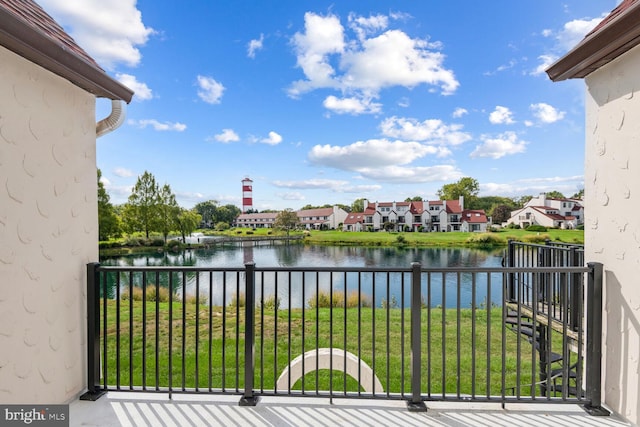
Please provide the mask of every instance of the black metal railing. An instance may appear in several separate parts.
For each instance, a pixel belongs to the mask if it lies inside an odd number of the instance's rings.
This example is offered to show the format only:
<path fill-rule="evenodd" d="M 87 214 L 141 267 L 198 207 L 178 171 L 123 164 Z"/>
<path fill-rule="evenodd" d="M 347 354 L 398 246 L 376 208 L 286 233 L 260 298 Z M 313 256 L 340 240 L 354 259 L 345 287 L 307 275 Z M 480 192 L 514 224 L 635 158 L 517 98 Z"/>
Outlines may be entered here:
<path fill-rule="evenodd" d="M 566 312 L 583 308 L 577 301 L 559 307 L 561 328 L 548 321 L 551 312 L 523 314 L 524 303 L 536 303 L 544 285 L 548 289 L 552 281 L 533 281 L 526 300 L 519 284 L 513 294 L 511 277 L 557 276 L 558 280 L 573 284 L 577 276 L 588 276 L 588 292 L 601 293 L 601 265 L 579 266 L 480 268 L 425 268 L 417 263 L 401 268 L 260 268 L 249 262 L 242 268 L 154 267 L 114 267 L 88 264 L 88 393 L 84 398 L 94 398 L 105 390 L 154 391 L 173 393 L 224 393 L 241 395 L 241 405 L 255 405 L 259 396 L 278 395 L 403 399 L 414 409 L 421 409 L 427 400 L 580 402 L 594 408 L 600 408 L 598 351 L 601 326 L 597 316 L 590 317 L 586 355 L 583 349 L 584 325 L 582 315 L 570 323 Z M 524 332 L 527 323 L 534 325 L 531 340 Z M 561 301 L 568 301 L 572 295 L 564 287 Z M 519 302 L 514 323 L 510 305 Z M 602 310 L 592 301 L 587 310 Z"/>

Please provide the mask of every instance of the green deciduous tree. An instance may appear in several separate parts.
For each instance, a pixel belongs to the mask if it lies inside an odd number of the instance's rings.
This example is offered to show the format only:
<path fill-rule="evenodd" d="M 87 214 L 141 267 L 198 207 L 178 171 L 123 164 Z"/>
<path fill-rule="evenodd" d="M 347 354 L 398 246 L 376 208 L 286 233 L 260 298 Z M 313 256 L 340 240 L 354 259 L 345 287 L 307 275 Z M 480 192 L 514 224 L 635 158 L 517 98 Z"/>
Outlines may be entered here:
<path fill-rule="evenodd" d="M 555 190 L 553 191 L 547 192 L 546 195 L 547 198 L 560 199 L 565 199 L 565 196 L 560 192 Z"/>
<path fill-rule="evenodd" d="M 511 216 L 512 210 L 516 210 L 512 206 L 504 204 L 498 204 L 493 207 L 490 214 L 492 218 L 492 222 L 495 224 L 500 224 L 507 221 Z"/>
<path fill-rule="evenodd" d="M 299 223 L 299 219 L 296 212 L 290 209 L 287 209 L 280 212 L 276 217 L 273 225 L 277 230 L 285 231 L 288 237 L 291 231 L 296 229 Z"/>
<path fill-rule="evenodd" d="M 364 212 L 365 207 L 364 204 L 364 200 L 366 199 L 360 198 L 354 201 L 351 206 L 351 212 Z"/>
<path fill-rule="evenodd" d="M 194 209 L 188 210 L 183 208 L 179 208 L 179 212 L 176 219 L 177 227 L 181 234 L 184 243 L 186 240 L 186 236 L 192 234 L 198 227 L 202 220 L 202 216 Z"/>
<path fill-rule="evenodd" d="M 163 236 L 166 245 L 168 235 L 171 231 L 178 228 L 177 218 L 180 212 L 180 209 L 169 185 L 165 184 L 158 192 L 158 203 L 157 207 L 158 213 L 158 227 Z"/>
<path fill-rule="evenodd" d="M 423 201 L 423 198 L 420 196 L 416 196 L 412 197 L 408 197 L 404 200 L 405 202 L 418 201 Z"/>
<path fill-rule="evenodd" d="M 121 231 L 118 217 L 113 206 L 110 202 L 110 197 L 105 188 L 101 180 L 101 170 L 97 169 L 98 193 L 97 197 L 98 201 L 98 212 L 99 234 L 99 240 L 103 241 L 108 240 L 112 237 L 117 237 L 120 235 Z"/>
<path fill-rule="evenodd" d="M 123 218 L 126 223 L 127 229 L 133 231 L 143 231 L 148 239 L 150 232 L 158 230 L 159 216 L 158 208 L 159 200 L 158 196 L 159 192 L 159 188 L 154 176 L 146 170 L 137 180 L 129 197 L 123 213 Z"/>
<path fill-rule="evenodd" d="M 208 227 L 212 227 L 215 223 L 216 218 L 216 214 L 218 207 L 218 201 L 214 200 L 210 200 L 198 203 L 194 207 L 195 211 L 202 216 L 202 220 Z"/>
<path fill-rule="evenodd" d="M 463 196 L 465 201 L 465 208 L 472 209 L 474 208 L 474 203 L 477 197 L 479 190 L 479 184 L 476 179 L 469 177 L 465 177 L 454 183 L 446 184 L 436 192 L 440 200 L 458 200 L 460 196 Z"/>

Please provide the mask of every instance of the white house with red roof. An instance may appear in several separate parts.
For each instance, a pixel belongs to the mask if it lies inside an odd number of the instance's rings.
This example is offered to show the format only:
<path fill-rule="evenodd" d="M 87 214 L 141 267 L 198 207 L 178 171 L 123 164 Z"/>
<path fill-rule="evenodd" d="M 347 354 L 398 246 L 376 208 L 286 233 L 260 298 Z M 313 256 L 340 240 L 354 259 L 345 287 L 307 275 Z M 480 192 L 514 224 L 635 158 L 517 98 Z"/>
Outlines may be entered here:
<path fill-rule="evenodd" d="M 464 198 L 461 197 L 457 200 L 417 201 L 403 202 L 374 202 L 364 201 L 365 208 L 364 212 L 352 212 L 347 218 L 343 226 L 343 231 L 376 231 L 385 230 L 385 224 L 391 231 L 415 231 L 436 232 L 467 231 L 486 231 L 489 221 L 483 210 L 464 211 Z M 464 212 L 470 213 L 465 225 Z"/>
<path fill-rule="evenodd" d="M 529 200 L 523 208 L 513 211 L 507 224 L 516 224 L 523 228 L 533 225 L 539 225 L 547 227 L 566 229 L 575 229 L 584 223 L 584 208 L 581 200 L 568 198 L 548 198 L 545 193 L 541 193 L 540 195 Z"/>

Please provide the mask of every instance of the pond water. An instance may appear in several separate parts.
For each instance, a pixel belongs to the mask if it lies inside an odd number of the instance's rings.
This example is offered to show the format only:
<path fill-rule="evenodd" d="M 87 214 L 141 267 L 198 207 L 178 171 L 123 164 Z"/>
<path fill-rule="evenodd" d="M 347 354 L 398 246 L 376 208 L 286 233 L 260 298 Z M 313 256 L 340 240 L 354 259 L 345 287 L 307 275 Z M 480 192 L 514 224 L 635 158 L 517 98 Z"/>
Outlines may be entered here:
<path fill-rule="evenodd" d="M 409 268 L 412 262 L 420 262 L 424 268 L 467 267 L 501 267 L 504 249 L 490 250 L 463 248 L 412 248 L 378 247 L 311 246 L 299 244 L 265 244 L 252 246 L 222 246 L 206 249 L 190 250 L 176 254 L 169 253 L 101 258 L 101 264 L 112 266 L 182 266 L 228 268 L 242 268 L 246 262 L 254 262 L 257 268 L 282 267 L 300 268 L 305 267 L 373 267 Z M 309 300 L 318 290 L 328 292 L 329 288 L 349 294 L 361 286 L 361 292 L 374 300 L 377 307 L 393 301 L 399 303 L 403 297 L 408 304 L 410 293 L 408 277 L 402 278 L 401 274 L 373 278 L 372 274 L 358 276 L 354 273 L 331 275 L 306 273 L 291 287 L 282 284 L 288 280 L 275 274 L 258 276 L 257 283 L 257 297 L 277 294 L 281 307 L 309 306 Z M 486 304 L 488 292 L 493 305 L 501 305 L 502 279 L 500 274 L 437 274 L 427 277 L 430 286 L 423 289 L 423 299 L 429 301 L 432 306 L 444 305 L 449 308 L 457 307 L 459 298 L 461 307 L 470 307 L 474 299 L 477 304 Z M 239 285 L 244 279 L 238 275 L 223 277 L 205 275 L 198 279 L 198 283 L 219 282 L 226 284 L 226 292 L 207 296 L 216 304 L 228 304 L 235 293 L 241 291 Z M 201 293 L 194 273 L 183 280 L 177 277 L 174 282 L 174 292 L 179 295 Z M 161 286 L 168 286 L 169 279 L 159 279 Z M 132 279 L 136 286 L 141 286 L 140 277 Z M 127 286 L 128 280 L 119 280 L 121 288 Z M 108 280 L 110 290 L 115 286 L 115 280 Z M 110 295 L 116 294 L 111 290 Z"/>

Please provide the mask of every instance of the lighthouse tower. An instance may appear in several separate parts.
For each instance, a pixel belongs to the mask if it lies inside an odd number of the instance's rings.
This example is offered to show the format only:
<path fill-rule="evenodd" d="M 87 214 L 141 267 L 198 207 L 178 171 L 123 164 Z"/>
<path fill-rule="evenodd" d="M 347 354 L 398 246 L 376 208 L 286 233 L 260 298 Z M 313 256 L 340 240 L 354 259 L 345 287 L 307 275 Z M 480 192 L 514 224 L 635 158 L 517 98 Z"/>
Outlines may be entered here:
<path fill-rule="evenodd" d="M 242 180 L 242 212 L 245 213 L 249 210 L 253 210 L 252 193 L 252 181 L 248 176 Z"/>

